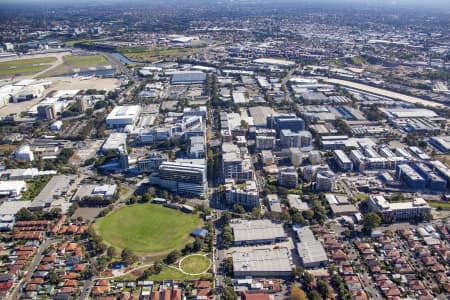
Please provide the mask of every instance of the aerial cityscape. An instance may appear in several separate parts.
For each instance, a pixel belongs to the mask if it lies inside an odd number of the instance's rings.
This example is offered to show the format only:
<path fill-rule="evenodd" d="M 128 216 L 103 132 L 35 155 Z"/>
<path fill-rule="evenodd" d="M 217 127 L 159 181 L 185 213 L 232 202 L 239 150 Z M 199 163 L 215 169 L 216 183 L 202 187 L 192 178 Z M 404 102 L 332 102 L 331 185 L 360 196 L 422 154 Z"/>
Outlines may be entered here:
<path fill-rule="evenodd" d="M 424 1 L 294 0 L 156 0 L 62 1 L 0 0 L 0 299 L 34 299 L 253 300 L 414 299 L 421 300 L 450 300 L 450 2 L 437 0 Z"/>

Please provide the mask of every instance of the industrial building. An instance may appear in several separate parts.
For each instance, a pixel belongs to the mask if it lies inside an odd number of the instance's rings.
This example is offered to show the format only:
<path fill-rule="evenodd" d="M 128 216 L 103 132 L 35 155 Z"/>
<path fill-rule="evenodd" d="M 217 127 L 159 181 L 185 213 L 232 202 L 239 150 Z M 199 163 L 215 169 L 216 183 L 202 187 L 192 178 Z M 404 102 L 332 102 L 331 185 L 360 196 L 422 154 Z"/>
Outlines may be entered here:
<path fill-rule="evenodd" d="M 127 144 L 126 142 L 127 138 L 127 133 L 113 132 L 106 140 L 103 145 L 101 149 L 103 153 L 110 151 L 118 152 L 122 147 L 126 148 Z"/>
<path fill-rule="evenodd" d="M 117 106 L 110 112 L 106 118 L 106 123 L 109 128 L 119 128 L 124 127 L 128 125 L 135 125 L 139 118 L 141 110 L 141 106 L 137 105 L 131 105 L 127 106 Z"/>
<path fill-rule="evenodd" d="M 293 276 L 293 268 L 292 261 L 289 249 L 285 248 L 278 249 L 260 249 L 243 252 L 235 252 L 232 254 L 234 277 L 246 277 L 250 276 L 253 277 L 276 278 L 289 278 Z"/>
<path fill-rule="evenodd" d="M 21 180 L 12 180 L 8 181 L 0 181 L 0 197 L 19 198 L 20 198 L 22 192 L 26 191 L 27 187 L 25 181 Z"/>
<path fill-rule="evenodd" d="M 430 140 L 430 144 L 437 148 L 440 151 L 444 153 L 450 153 L 450 136 L 440 136 L 438 137 L 432 137 Z"/>
<path fill-rule="evenodd" d="M 224 187 L 225 191 L 225 199 L 228 204 L 238 204 L 248 208 L 259 207 L 260 203 L 258 190 L 255 181 L 245 181 L 244 183 L 237 185 L 234 179 L 226 179 Z"/>
<path fill-rule="evenodd" d="M 409 187 L 417 189 L 424 189 L 426 183 L 424 178 L 410 166 L 405 164 L 402 164 L 397 166 L 396 171 L 397 177 L 405 182 Z"/>
<path fill-rule="evenodd" d="M 181 72 L 177 72 L 172 74 L 171 80 L 171 84 L 177 85 L 188 84 L 201 84 L 205 82 L 206 80 L 206 73 L 195 71 L 197 72 L 188 71 L 185 71 Z"/>
<path fill-rule="evenodd" d="M 10 180 L 25 180 L 32 179 L 35 177 L 39 176 L 52 175 L 56 175 L 58 171 L 54 170 L 40 171 L 36 168 L 28 168 L 26 169 L 8 169 L 4 171 L 0 172 L 0 176 L 5 176 Z"/>
<path fill-rule="evenodd" d="M 0 206 L 0 231 L 12 230 L 15 223 L 15 215 L 23 208 L 28 208 L 31 203 L 31 201 L 4 201 Z"/>
<path fill-rule="evenodd" d="M 84 185 L 80 186 L 75 195 L 71 198 L 76 201 L 83 200 L 83 198 L 90 197 L 94 197 L 102 199 L 112 199 L 115 195 L 117 191 L 117 185 L 113 184 L 114 185 L 103 184 L 105 185 Z"/>
<path fill-rule="evenodd" d="M 283 223 L 279 223 L 266 219 L 260 220 L 256 220 L 234 219 L 230 225 L 233 231 L 234 239 L 234 243 L 236 246 L 243 245 L 251 245 L 270 244 L 287 240 L 287 235 L 284 230 Z"/>
<path fill-rule="evenodd" d="M 426 180 L 425 184 L 429 189 L 436 190 L 444 191 L 445 190 L 447 185 L 447 181 L 442 178 L 432 171 L 429 167 L 422 163 L 415 163 L 414 168 L 417 172 L 421 176 Z"/>
<path fill-rule="evenodd" d="M 31 210 L 35 210 L 50 209 L 56 207 L 68 208 L 69 205 L 66 199 L 70 190 L 71 190 L 71 186 L 75 183 L 77 176 L 73 175 L 58 175 L 51 178 L 51 179 L 40 193 L 35 198 L 32 202 L 29 208 Z"/>
<path fill-rule="evenodd" d="M 302 262 L 303 267 L 310 268 L 323 267 L 327 265 L 328 261 L 327 255 L 323 246 L 321 242 L 317 240 L 312 232 L 309 227 L 302 227 L 297 231 L 297 235 L 300 241 L 297 245 L 297 251 L 300 258 Z"/>
<path fill-rule="evenodd" d="M 353 164 L 349 157 L 346 155 L 344 151 L 340 150 L 334 150 L 333 153 L 333 157 L 335 161 L 341 170 L 348 172 L 352 171 L 353 169 Z"/>
<path fill-rule="evenodd" d="M 24 145 L 20 147 L 15 151 L 15 159 L 18 161 L 25 161 L 30 162 L 34 160 L 34 155 L 29 145 Z"/>
<path fill-rule="evenodd" d="M 417 198 L 411 201 L 407 202 L 398 202 L 392 203 L 387 200 L 381 195 L 370 195 L 368 203 L 371 210 L 378 213 L 382 216 L 384 220 L 391 221 L 404 221 L 411 220 L 425 214 L 430 214 L 431 209 L 427 202 L 421 198 Z"/>

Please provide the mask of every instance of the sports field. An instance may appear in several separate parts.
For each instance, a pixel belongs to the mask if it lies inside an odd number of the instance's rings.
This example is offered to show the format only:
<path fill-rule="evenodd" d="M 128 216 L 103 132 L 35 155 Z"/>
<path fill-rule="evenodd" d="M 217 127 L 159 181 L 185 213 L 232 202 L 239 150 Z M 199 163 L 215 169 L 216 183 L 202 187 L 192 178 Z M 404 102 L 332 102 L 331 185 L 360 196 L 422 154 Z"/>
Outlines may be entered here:
<path fill-rule="evenodd" d="M 186 214 L 178 210 L 166 208 L 160 205 L 152 204 L 139 204 L 119 209 L 100 219 L 95 223 L 94 228 L 107 244 L 115 247 L 119 249 L 128 248 L 139 255 L 158 256 L 166 254 L 175 249 L 180 249 L 191 240 L 190 234 L 194 228 L 203 226 L 200 218 L 193 214 Z"/>
<path fill-rule="evenodd" d="M 106 63 L 109 61 L 102 55 L 94 55 L 76 56 L 68 55 L 70 56 L 65 56 L 64 59 L 65 63 L 69 64 L 69 65 L 77 67 L 88 66 L 96 65 Z"/>
<path fill-rule="evenodd" d="M 180 262 L 180 269 L 181 269 L 185 272 L 191 274 L 199 274 L 207 271 L 210 265 L 210 261 L 208 257 L 199 254 L 197 255 L 192 255 L 185 258 Z"/>
<path fill-rule="evenodd" d="M 49 63 L 51 63 L 57 59 L 53 57 L 44 57 L 42 58 L 20 59 L 0 62 L 0 76 L 9 76 L 36 73 L 50 67 Z"/>

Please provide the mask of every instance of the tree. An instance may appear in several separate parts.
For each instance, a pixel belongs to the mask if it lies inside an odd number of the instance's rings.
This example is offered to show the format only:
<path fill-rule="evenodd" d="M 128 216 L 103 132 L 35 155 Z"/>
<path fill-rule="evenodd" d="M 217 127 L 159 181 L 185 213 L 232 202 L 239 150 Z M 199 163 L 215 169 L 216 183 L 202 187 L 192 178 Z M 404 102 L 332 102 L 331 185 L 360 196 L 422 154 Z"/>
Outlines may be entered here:
<path fill-rule="evenodd" d="M 305 292 L 296 285 L 292 285 L 289 297 L 288 296 L 288 300 L 307 300 L 307 297 Z"/>
<path fill-rule="evenodd" d="M 172 264 L 174 263 L 180 258 L 181 254 L 178 250 L 173 250 L 175 251 L 170 252 L 165 259 L 165 263 L 168 264 Z"/>
<path fill-rule="evenodd" d="M 114 247 L 110 246 L 109 248 L 108 246 L 107 252 L 107 256 L 110 258 L 114 258 L 112 257 L 116 256 L 117 252 L 116 254 L 116 249 Z"/>
<path fill-rule="evenodd" d="M 260 207 L 254 207 L 252 210 L 252 217 L 256 219 L 261 219 L 261 211 Z"/>
<path fill-rule="evenodd" d="M 192 250 L 195 252 L 196 252 L 200 251 L 203 247 L 203 241 L 198 237 L 196 237 L 194 243 L 193 241 L 193 246 Z"/>
<path fill-rule="evenodd" d="M 126 248 L 122 250 L 121 257 L 122 262 L 128 265 L 131 265 L 136 262 L 138 258 L 137 257 L 130 249 Z"/>
<path fill-rule="evenodd" d="M 322 300 L 321 294 L 318 291 L 314 290 L 310 293 L 310 299 L 313 300 Z"/>
<path fill-rule="evenodd" d="M 236 300 L 238 299 L 237 295 L 234 291 L 232 287 L 228 286 L 224 288 L 223 296 L 224 300 Z"/>
<path fill-rule="evenodd" d="M 238 214 L 245 214 L 245 208 L 242 206 L 238 204 L 234 204 L 233 207 L 233 211 Z"/>
<path fill-rule="evenodd" d="M 325 299 L 329 297 L 330 291 L 328 285 L 325 281 L 321 280 L 318 280 L 317 282 L 317 286 L 316 290 L 319 292 L 323 299 Z"/>
<path fill-rule="evenodd" d="M 23 208 L 19 210 L 16 215 L 16 220 L 19 221 L 26 221 L 35 220 L 37 219 L 35 215 L 30 211 L 26 208 Z"/>
<path fill-rule="evenodd" d="M 225 273 L 228 276 L 232 276 L 233 274 L 233 262 L 232 257 L 228 257 L 224 259 L 223 262 Z"/>
<path fill-rule="evenodd" d="M 311 291 L 312 289 L 312 285 L 314 281 L 314 276 L 308 272 L 305 272 L 303 276 L 303 280 L 305 287 L 307 291 Z"/>
<path fill-rule="evenodd" d="M 150 202 L 152 199 L 152 198 L 149 193 L 145 193 L 142 197 L 142 198 L 141 202 L 146 203 Z"/>
<path fill-rule="evenodd" d="M 369 233 L 371 233 L 374 228 L 378 227 L 381 223 L 381 218 L 377 213 L 373 212 L 372 212 L 365 215 L 362 222 L 363 226 L 363 230 Z"/>

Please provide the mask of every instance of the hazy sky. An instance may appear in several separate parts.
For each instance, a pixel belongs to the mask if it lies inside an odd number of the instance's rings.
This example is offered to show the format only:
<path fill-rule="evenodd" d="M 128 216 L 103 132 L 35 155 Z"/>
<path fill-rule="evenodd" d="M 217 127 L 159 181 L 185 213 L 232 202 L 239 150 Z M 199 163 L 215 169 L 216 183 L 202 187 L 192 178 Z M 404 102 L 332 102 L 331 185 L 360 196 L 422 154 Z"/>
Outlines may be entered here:
<path fill-rule="evenodd" d="M 449 9 L 450 7 L 450 0 L 327 0 L 281 0 L 284 2 L 304 2 L 315 3 L 319 2 L 340 3 L 357 3 L 363 5 L 370 5 L 374 4 L 378 6 L 383 4 L 393 6 L 413 6 L 411 5 L 418 6 L 439 7 Z M 25 3 L 30 4 L 55 4 L 62 5 L 67 4 L 72 5 L 78 3 L 78 4 L 91 3 L 99 3 L 103 4 L 110 3 L 151 3 L 155 0 L 75 0 L 77 1 L 69 0 L 0 0 L 0 4 L 21 4 Z M 261 0 L 222 0 L 219 2 L 256 2 Z M 179 0 L 184 3 L 193 2 L 197 2 L 194 0 Z M 264 2 L 272 2 L 269 0 L 262 0 Z M 273 0 L 274 4 L 278 2 L 277 0 Z M 211 0 L 211 2 L 215 2 L 218 0 Z M 157 2 L 161 2 L 161 0 L 156 0 Z M 174 0 L 169 2 L 175 2 Z"/>

